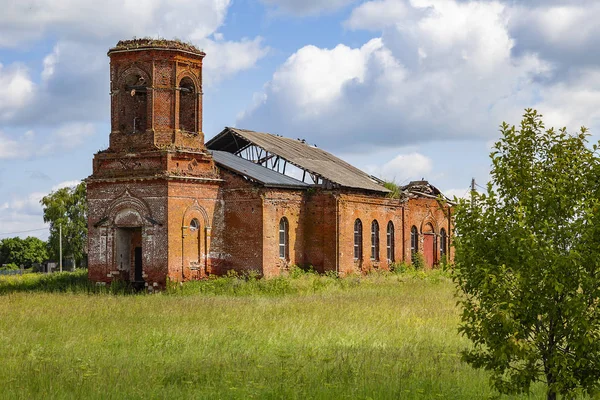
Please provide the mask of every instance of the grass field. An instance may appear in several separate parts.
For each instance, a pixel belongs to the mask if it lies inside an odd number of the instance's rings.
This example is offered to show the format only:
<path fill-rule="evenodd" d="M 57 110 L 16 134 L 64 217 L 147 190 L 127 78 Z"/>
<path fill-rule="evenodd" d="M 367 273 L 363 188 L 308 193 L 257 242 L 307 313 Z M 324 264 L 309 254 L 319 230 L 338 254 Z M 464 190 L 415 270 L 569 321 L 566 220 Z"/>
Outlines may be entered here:
<path fill-rule="evenodd" d="M 458 315 L 451 281 L 440 272 L 427 273 L 403 273 L 339 279 L 309 274 L 265 281 L 232 277 L 192 283 L 156 295 L 132 295 L 122 288 L 100 289 L 86 283 L 83 273 L 46 276 L 0 277 L 0 397 L 27 399 L 53 398 L 138 399 L 190 398 L 225 399 L 413 399 L 482 399 L 497 396 L 488 386 L 486 372 L 474 370 L 460 361 L 459 351 L 470 344 L 457 334 Z M 531 398 L 543 398 L 543 388 L 538 387 Z"/>

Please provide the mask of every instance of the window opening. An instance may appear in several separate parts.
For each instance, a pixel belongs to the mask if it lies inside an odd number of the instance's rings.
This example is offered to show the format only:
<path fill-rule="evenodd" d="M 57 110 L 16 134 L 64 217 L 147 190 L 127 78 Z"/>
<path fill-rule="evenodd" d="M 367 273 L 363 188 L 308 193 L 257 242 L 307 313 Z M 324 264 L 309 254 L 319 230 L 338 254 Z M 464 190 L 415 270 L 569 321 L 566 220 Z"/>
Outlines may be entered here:
<path fill-rule="evenodd" d="M 388 261 L 393 262 L 395 261 L 395 257 L 394 255 L 395 251 L 394 245 L 395 247 L 394 230 L 394 226 L 392 222 L 393 221 L 389 221 L 387 227 L 387 257 Z"/>
<path fill-rule="evenodd" d="M 362 259 L 362 223 L 360 219 L 355 220 L 354 229 L 354 260 L 358 260 Z"/>
<path fill-rule="evenodd" d="M 371 236 L 371 260 L 375 260 L 378 261 L 379 259 L 379 225 L 378 223 L 375 219 L 372 223 Z"/>
<path fill-rule="evenodd" d="M 279 258 L 289 260 L 289 224 L 287 218 L 283 217 L 280 221 L 279 226 Z"/>

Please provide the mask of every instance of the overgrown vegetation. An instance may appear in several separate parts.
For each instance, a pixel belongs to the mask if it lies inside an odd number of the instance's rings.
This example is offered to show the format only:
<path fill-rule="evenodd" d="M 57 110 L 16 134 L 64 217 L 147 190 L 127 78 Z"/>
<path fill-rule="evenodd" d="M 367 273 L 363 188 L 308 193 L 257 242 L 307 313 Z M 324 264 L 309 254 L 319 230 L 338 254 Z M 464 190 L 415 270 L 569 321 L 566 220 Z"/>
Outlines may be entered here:
<path fill-rule="evenodd" d="M 80 182 L 77 186 L 62 188 L 50 193 L 42 198 L 40 202 L 43 208 L 43 212 L 44 222 L 50 223 L 50 235 L 48 241 L 48 248 L 49 256 L 55 260 L 59 260 L 59 245 L 60 231 L 62 226 L 63 257 L 72 259 L 75 265 L 80 266 L 85 254 L 87 246 L 87 213 L 86 186 L 85 182 Z"/>
<path fill-rule="evenodd" d="M 13 269 L 18 269 L 21 265 L 25 268 L 31 268 L 34 264 L 46 261 L 48 257 L 46 246 L 46 242 L 34 237 L 27 237 L 26 239 L 22 239 L 19 237 L 0 239 L 0 267 L 6 264 L 18 267 Z"/>
<path fill-rule="evenodd" d="M 3 398 L 21 398 L 104 399 L 108 398 L 153 399 L 171 398 L 236 399 L 264 398 L 269 399 L 388 399 L 476 399 L 493 397 L 494 393 L 487 385 L 488 373 L 475 370 L 460 361 L 458 352 L 469 343 L 457 334 L 458 312 L 455 306 L 454 287 L 445 273 L 417 271 L 403 265 L 406 271 L 339 278 L 292 270 L 289 277 L 272 280 L 259 280 L 254 276 L 232 276 L 185 284 L 155 295 L 116 295 L 98 294 L 99 288 L 86 286 L 83 272 L 57 275 L 49 294 L 38 287 L 33 292 L 7 291 L 0 298 L 0 374 Z M 67 285 L 67 275 L 75 280 Z"/>
<path fill-rule="evenodd" d="M 528 109 L 519 127 L 501 124 L 502 136 L 493 149 L 491 179 L 485 194 L 474 193 L 471 200 L 461 200 L 455 211 L 456 249 L 454 275 L 461 292 L 462 319 L 461 330 L 475 345 L 463 354 L 470 365 L 490 371 L 493 385 L 503 393 L 526 393 L 532 384 L 541 381 L 547 385 L 547 400 L 555 400 L 559 394 L 569 399 L 582 392 L 597 397 L 600 389 L 600 253 L 600 198 L 598 184 L 600 173 L 599 145 L 588 146 L 586 128 L 572 135 L 565 130 L 545 129 L 540 115 L 534 110 Z"/>

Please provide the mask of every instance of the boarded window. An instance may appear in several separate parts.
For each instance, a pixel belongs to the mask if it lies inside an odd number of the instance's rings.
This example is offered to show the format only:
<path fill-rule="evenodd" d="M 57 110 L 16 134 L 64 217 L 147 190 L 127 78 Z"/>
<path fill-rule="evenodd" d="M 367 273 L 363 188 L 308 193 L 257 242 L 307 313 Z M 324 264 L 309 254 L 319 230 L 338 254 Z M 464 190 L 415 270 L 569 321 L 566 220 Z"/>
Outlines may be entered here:
<path fill-rule="evenodd" d="M 394 234 L 394 226 L 392 222 L 393 221 L 389 221 L 387 227 L 387 260 L 391 262 L 395 262 L 394 252 L 395 254 L 394 241 L 395 243 Z"/>
<path fill-rule="evenodd" d="M 279 258 L 289 260 L 289 224 L 287 218 L 283 217 L 280 221 L 279 226 Z"/>
<path fill-rule="evenodd" d="M 179 129 L 183 131 L 192 132 L 196 132 L 197 100 L 196 88 L 192 80 L 188 77 L 182 79 L 179 85 L 179 93 L 180 97 L 179 104 Z"/>
<path fill-rule="evenodd" d="M 358 260 L 362 259 L 362 223 L 360 219 L 356 219 L 354 226 L 354 260 Z"/>

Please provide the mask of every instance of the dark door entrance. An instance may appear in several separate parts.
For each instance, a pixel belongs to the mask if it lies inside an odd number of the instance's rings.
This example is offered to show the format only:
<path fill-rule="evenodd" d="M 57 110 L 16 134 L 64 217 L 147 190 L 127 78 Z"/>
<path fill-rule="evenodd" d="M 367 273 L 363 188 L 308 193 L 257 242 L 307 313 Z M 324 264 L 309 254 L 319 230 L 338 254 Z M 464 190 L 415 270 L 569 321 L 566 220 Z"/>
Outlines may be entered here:
<path fill-rule="evenodd" d="M 142 273 L 143 275 L 142 266 L 142 247 L 135 247 L 134 256 L 134 280 L 137 282 L 142 282 L 143 278 Z"/>

